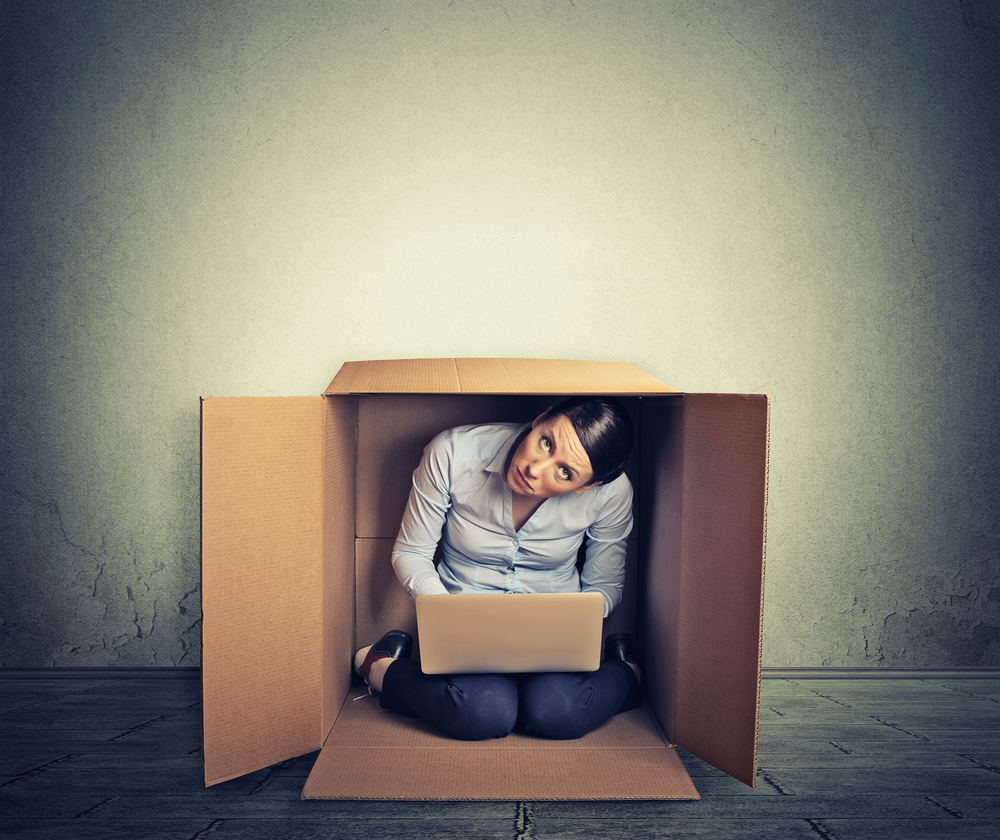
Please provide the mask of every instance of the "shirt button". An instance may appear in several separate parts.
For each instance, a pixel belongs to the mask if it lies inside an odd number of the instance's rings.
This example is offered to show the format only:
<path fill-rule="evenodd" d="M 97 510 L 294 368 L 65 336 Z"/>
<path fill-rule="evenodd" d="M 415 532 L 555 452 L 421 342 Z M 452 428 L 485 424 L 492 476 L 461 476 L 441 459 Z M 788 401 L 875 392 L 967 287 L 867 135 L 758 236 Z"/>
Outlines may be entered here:
<path fill-rule="evenodd" d="M 516 548 L 519 547 L 519 540 L 514 540 L 513 542 L 513 546 Z"/>

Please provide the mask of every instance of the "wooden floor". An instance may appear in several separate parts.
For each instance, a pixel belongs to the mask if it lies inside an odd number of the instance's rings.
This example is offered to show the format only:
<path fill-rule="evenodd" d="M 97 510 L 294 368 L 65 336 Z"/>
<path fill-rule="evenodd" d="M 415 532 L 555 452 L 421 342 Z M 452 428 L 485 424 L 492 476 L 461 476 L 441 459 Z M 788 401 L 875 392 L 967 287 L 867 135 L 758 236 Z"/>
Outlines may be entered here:
<path fill-rule="evenodd" d="M 1000 839 L 1000 679 L 766 679 L 763 686 L 758 787 L 750 789 L 686 754 L 681 754 L 703 798 L 695 802 L 367 803 L 299 800 L 299 795 L 316 753 L 205 790 L 201 777 L 199 680 L 188 678 L 132 679 L 0 679 L 0 836 L 18 838 L 164 840 L 294 838 L 498 838 L 520 840 L 631 838 L 742 838 L 833 838 L 837 840 L 912 838 Z"/>

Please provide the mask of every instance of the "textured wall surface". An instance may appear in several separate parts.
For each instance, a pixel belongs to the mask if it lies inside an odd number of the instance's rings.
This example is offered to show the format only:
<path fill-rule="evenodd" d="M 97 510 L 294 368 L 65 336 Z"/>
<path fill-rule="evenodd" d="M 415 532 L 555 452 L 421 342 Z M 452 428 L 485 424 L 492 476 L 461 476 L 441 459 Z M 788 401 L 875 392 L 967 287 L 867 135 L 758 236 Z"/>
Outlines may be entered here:
<path fill-rule="evenodd" d="M 3 106 L 2 329 L 0 665 L 193 665 L 199 663 L 199 396 L 318 394 L 346 359 L 449 356 L 517 356 L 630 361 L 682 390 L 770 392 L 773 401 L 765 665 L 1000 665 L 998 347 L 1000 15 L 988 0 L 568 2 L 262 2 L 7 1 L 2 4 Z"/>

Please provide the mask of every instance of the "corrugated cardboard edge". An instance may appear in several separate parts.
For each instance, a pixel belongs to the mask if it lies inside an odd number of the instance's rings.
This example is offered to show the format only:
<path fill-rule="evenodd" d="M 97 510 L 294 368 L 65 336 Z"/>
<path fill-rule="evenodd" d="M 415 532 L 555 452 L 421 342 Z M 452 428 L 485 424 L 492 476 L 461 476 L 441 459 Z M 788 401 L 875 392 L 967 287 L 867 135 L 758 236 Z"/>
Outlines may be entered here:
<path fill-rule="evenodd" d="M 759 765 L 760 709 L 762 685 L 764 622 L 765 578 L 766 572 L 767 514 L 769 494 L 770 446 L 771 412 L 771 395 L 763 395 L 766 402 L 765 424 L 764 482 L 763 493 L 763 520 L 762 524 L 763 534 L 761 552 L 761 576 L 759 626 L 756 692 L 756 704 L 757 714 L 755 724 L 753 747 L 753 777 L 749 779 L 739 779 L 752 788 L 756 788 L 756 771 Z"/>
<path fill-rule="evenodd" d="M 584 394 L 629 395 L 677 393 L 675 389 L 629 363 L 570 360 L 445 358 L 345 362 L 326 390 L 324 395 L 386 393 L 494 394 Z"/>
<path fill-rule="evenodd" d="M 759 764 L 760 709 L 762 681 L 764 627 L 764 608 L 766 577 L 767 532 L 768 518 L 767 514 L 769 498 L 771 424 L 771 395 L 764 395 L 766 402 L 766 423 L 764 469 L 763 537 L 762 543 L 761 566 L 760 636 L 758 642 L 757 685 L 757 694 L 756 699 L 757 717 L 754 737 L 753 754 L 753 764 L 755 771 Z M 754 777 L 749 786 L 756 787 L 756 777 Z"/>

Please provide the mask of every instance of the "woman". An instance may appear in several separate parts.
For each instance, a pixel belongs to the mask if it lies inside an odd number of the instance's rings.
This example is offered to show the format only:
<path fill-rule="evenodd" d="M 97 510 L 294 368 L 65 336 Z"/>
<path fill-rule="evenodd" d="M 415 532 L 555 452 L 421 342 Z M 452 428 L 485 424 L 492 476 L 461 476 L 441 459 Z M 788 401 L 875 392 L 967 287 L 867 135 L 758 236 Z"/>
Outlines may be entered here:
<path fill-rule="evenodd" d="M 503 424 L 458 427 L 441 433 L 428 445 L 414 475 L 409 500 L 392 556 L 394 571 L 409 595 L 502 591 L 518 593 L 600 591 L 605 598 L 605 617 L 622 599 L 626 539 L 632 527 L 632 488 L 624 472 L 633 446 L 633 427 L 623 407 L 614 399 L 574 397 L 546 410 L 529 425 Z M 409 658 L 413 638 L 397 629 L 355 655 L 356 673 L 380 695 L 381 707 L 421 717 L 458 739 L 473 740 L 505 736 L 514 729 L 552 738 L 579 738 L 619 712 L 637 707 L 641 701 L 635 642 L 628 634 L 614 634 L 606 640 L 605 659 L 597 673 L 425 675 Z M 586 535 L 587 545 L 582 575 L 576 568 L 577 550 Z M 432 558 L 443 535 L 444 557 L 436 569 Z"/>

